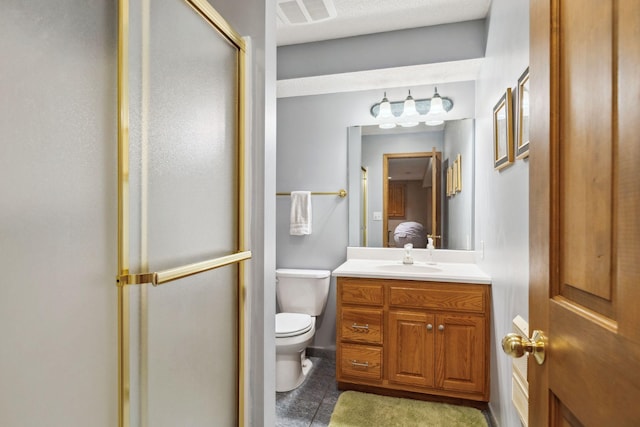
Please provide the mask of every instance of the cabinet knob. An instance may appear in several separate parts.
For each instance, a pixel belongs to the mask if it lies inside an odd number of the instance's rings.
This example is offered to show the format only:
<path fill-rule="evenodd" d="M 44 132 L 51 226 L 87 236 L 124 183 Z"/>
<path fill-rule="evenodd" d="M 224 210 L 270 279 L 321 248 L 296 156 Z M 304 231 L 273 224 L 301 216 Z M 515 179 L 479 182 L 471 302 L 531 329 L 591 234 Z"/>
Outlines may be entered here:
<path fill-rule="evenodd" d="M 433 325 L 431 324 L 427 324 L 426 326 L 427 330 L 431 331 L 433 329 Z"/>
<path fill-rule="evenodd" d="M 445 329 L 444 324 L 443 326 L 442 324 L 438 326 L 438 330 L 441 331 L 443 331 Z"/>

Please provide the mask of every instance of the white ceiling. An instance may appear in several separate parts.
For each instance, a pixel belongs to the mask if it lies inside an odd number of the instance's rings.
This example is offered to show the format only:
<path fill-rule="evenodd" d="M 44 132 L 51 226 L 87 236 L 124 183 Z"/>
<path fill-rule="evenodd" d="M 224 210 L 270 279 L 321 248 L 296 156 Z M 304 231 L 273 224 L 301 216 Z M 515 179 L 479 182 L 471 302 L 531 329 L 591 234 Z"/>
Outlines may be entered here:
<path fill-rule="evenodd" d="M 411 158 L 393 158 L 388 160 L 388 178 L 392 181 L 423 181 L 427 175 L 427 173 L 430 169 L 431 161 L 431 157 L 413 157 Z"/>
<path fill-rule="evenodd" d="M 486 18 L 492 0 L 332 0 L 337 14 L 335 18 L 324 21 L 300 25 L 285 25 L 278 19 L 277 36 L 277 45 L 286 45 L 303 43 L 411 28 L 428 26 Z"/>

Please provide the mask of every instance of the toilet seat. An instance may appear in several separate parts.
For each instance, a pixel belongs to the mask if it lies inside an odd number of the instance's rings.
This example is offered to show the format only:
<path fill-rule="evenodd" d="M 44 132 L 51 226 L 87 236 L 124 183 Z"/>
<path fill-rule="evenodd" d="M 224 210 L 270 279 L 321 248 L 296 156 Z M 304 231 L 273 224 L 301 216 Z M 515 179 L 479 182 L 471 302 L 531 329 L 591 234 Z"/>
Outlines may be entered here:
<path fill-rule="evenodd" d="M 304 334 L 312 328 L 312 320 L 311 315 L 299 313 L 278 313 L 276 316 L 276 338 L 290 337 Z"/>

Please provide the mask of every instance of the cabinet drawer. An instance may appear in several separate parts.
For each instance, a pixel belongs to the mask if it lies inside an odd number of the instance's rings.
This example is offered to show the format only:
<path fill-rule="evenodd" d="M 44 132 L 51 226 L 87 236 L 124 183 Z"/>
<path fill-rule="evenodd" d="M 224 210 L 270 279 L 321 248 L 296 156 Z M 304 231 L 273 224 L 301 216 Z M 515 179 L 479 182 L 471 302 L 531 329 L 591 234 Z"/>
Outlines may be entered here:
<path fill-rule="evenodd" d="M 341 315 L 341 339 L 344 340 L 379 344 L 383 343 L 383 309 L 371 309 L 347 308 L 343 307 Z"/>
<path fill-rule="evenodd" d="M 382 378 L 382 348 L 359 345 L 342 344 L 341 349 L 341 359 L 339 362 L 340 377 L 347 377 L 363 379 L 373 381 L 380 381 Z"/>
<path fill-rule="evenodd" d="M 453 285 L 449 286 L 445 285 L 425 287 L 419 288 L 408 285 L 390 286 L 390 306 L 403 307 L 418 308 L 484 313 L 486 308 L 486 294 L 483 286 L 477 285 L 468 285 L 464 287 Z"/>
<path fill-rule="evenodd" d="M 339 278 L 340 288 L 340 297 L 343 304 L 354 304 L 367 305 L 382 306 L 384 301 L 384 296 L 383 285 L 379 283 L 372 283 L 362 280 L 355 280 Z"/>

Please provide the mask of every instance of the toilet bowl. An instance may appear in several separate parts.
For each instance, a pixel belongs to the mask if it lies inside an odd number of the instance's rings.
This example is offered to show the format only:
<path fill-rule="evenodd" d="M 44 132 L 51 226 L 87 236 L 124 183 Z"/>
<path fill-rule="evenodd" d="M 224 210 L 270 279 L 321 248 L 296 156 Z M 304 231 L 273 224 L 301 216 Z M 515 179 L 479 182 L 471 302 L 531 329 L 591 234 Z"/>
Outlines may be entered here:
<path fill-rule="evenodd" d="M 301 385 L 312 366 L 312 361 L 306 358 L 306 348 L 312 342 L 315 332 L 316 316 L 322 314 L 328 296 L 330 279 L 330 270 L 277 269 L 276 274 L 276 296 L 281 312 L 276 314 L 276 391 L 281 392 L 293 390 Z"/>
<path fill-rule="evenodd" d="M 298 387 L 304 380 L 312 366 L 312 362 L 305 357 L 305 349 L 311 342 L 315 333 L 315 318 L 306 314 L 294 313 L 277 313 L 276 318 L 276 390 L 277 392 L 289 391 Z"/>

